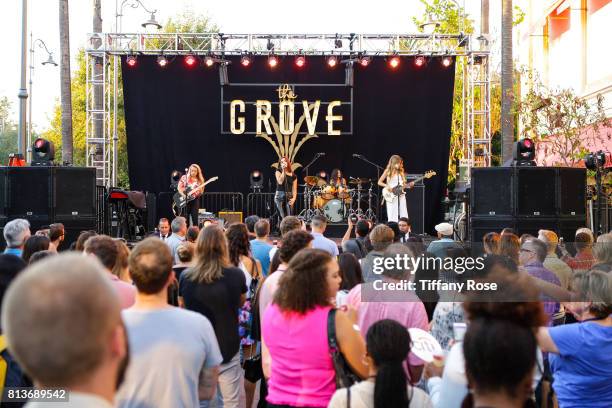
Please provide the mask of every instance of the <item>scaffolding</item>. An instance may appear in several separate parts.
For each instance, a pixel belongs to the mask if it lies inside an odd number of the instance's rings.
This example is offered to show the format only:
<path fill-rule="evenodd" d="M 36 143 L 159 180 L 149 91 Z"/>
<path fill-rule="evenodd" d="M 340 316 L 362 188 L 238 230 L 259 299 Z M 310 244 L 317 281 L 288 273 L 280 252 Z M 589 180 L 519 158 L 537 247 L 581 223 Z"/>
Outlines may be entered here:
<path fill-rule="evenodd" d="M 463 72 L 455 73 L 464 77 L 463 100 L 463 156 L 468 159 L 471 166 L 490 166 L 491 159 L 489 49 L 485 42 L 466 34 L 408 34 L 404 35 L 372 34 L 239 34 L 205 33 L 95 33 L 89 35 L 85 52 L 87 68 L 86 129 L 87 165 L 97 167 L 97 184 L 109 187 L 117 185 L 118 135 L 117 113 L 120 96 L 118 80 L 118 73 L 121 56 L 162 55 L 168 57 L 191 54 L 200 57 L 212 57 L 221 69 L 225 67 L 224 58 L 237 55 L 318 56 L 336 55 L 344 64 L 351 64 L 362 57 L 393 56 L 449 56 L 464 59 Z M 104 100 L 101 110 L 95 108 L 93 88 L 100 85 Z M 103 137 L 95 137 L 94 127 L 99 121 L 103 122 Z M 103 68 L 96 73 L 95 64 L 102 64 Z"/>

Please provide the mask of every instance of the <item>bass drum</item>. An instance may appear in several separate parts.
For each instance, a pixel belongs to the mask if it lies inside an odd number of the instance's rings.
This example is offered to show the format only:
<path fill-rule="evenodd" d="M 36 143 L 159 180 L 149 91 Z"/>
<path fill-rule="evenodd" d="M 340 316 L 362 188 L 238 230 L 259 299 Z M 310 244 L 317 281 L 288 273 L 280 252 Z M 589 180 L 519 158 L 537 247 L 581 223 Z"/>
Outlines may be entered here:
<path fill-rule="evenodd" d="M 324 205 L 323 210 L 324 214 L 329 221 L 334 223 L 341 222 L 344 218 L 344 205 L 342 201 L 338 199 L 334 199 L 329 201 Z"/>

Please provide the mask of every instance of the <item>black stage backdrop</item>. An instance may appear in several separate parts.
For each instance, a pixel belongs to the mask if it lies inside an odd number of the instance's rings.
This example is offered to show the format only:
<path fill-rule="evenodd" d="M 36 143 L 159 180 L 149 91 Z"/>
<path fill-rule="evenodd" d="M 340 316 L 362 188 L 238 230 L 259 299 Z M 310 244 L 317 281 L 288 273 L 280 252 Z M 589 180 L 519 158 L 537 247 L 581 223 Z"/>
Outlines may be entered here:
<path fill-rule="evenodd" d="M 123 59 L 122 67 L 130 181 L 132 189 L 159 193 L 168 190 L 171 170 L 182 170 L 191 163 L 199 163 L 207 177 L 219 176 L 221 180 L 210 185 L 209 191 L 238 191 L 246 195 L 249 190 L 249 173 L 254 169 L 260 169 L 273 186 L 274 176 L 270 164 L 277 160 L 276 153 L 268 142 L 251 134 L 229 135 L 229 104 L 223 105 L 223 127 L 219 68 L 187 67 L 179 56 L 164 68 L 158 67 L 155 56 L 139 56 L 135 67 L 128 67 Z M 294 161 L 307 165 L 317 151 L 327 153 L 310 168 L 310 174 L 323 170 L 330 172 L 333 167 L 340 167 L 347 176 L 376 178 L 376 169 L 351 155 L 358 152 L 384 168 L 390 155 L 398 154 L 404 158 L 407 173 L 422 173 L 433 168 L 438 175 L 426 182 L 425 230 L 430 232 L 442 216 L 441 202 L 446 184 L 453 97 L 455 64 L 445 69 L 438 59 L 431 59 L 425 67 L 415 68 L 412 58 L 403 58 L 400 66 L 392 71 L 383 57 L 375 58 L 366 68 L 355 63 L 352 114 L 348 105 L 337 108 L 336 113 L 345 116 L 344 122 L 335 126 L 348 133 L 351 117 L 353 121 L 352 132 L 338 136 L 323 135 L 305 142 Z M 223 99 L 227 101 L 241 97 L 246 103 L 262 98 L 278 103 L 278 95 L 275 91 L 279 84 L 296 84 L 297 102 L 317 99 L 351 101 L 350 87 L 305 87 L 298 84 L 343 84 L 345 80 L 344 66 L 329 69 L 322 57 L 309 57 L 305 67 L 298 69 L 293 65 L 293 58 L 285 57 L 274 70 L 269 69 L 266 57 L 258 57 L 247 69 L 239 63 L 239 58 L 232 58 L 228 70 L 230 85 L 223 88 Z M 317 129 L 325 128 L 326 105 L 322 104 Z M 253 109 L 247 106 L 244 116 L 249 124 L 255 123 Z M 257 88 L 239 85 L 249 83 L 266 83 L 271 85 Z M 301 105 L 296 104 L 296 121 L 302 112 Z M 300 179 L 305 175 L 298 168 L 297 173 Z M 253 129 L 248 123 L 247 131 Z"/>

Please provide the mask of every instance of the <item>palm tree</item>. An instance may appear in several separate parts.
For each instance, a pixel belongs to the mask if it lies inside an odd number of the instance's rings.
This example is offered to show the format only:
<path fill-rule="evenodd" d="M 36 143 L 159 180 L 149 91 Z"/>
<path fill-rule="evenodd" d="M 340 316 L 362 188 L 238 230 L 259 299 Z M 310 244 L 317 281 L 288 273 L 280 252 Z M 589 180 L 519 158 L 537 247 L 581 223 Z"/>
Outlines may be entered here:
<path fill-rule="evenodd" d="M 73 149 L 72 116 L 71 86 L 70 63 L 69 28 L 69 17 L 68 0 L 59 0 L 60 51 L 60 73 L 61 91 L 60 95 L 61 103 L 62 146 L 62 162 L 73 163 Z"/>
<path fill-rule="evenodd" d="M 489 0 L 481 0 L 481 33 L 484 34 L 489 34 Z"/>
<path fill-rule="evenodd" d="M 502 73 L 501 85 L 502 89 L 501 125 L 502 135 L 502 164 L 512 158 L 512 151 L 514 140 L 514 124 L 512 110 L 514 97 L 513 92 L 513 41 L 512 37 L 513 21 L 513 4 L 512 0 L 502 0 L 502 26 L 501 31 L 502 43 L 501 47 L 502 59 L 501 69 Z"/>

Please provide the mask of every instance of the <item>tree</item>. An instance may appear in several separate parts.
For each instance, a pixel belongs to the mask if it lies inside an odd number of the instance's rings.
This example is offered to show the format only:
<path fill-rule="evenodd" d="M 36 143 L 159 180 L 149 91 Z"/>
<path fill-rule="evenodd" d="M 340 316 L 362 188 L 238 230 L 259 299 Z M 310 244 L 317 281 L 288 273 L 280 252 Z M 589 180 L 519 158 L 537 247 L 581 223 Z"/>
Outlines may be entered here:
<path fill-rule="evenodd" d="M 61 109 L 62 149 L 62 162 L 73 163 L 73 135 L 71 86 L 70 63 L 69 28 L 69 19 L 68 0 L 59 0 L 59 15 L 60 37 L 60 57 Z"/>
<path fill-rule="evenodd" d="M 513 25 L 513 4 L 512 0 L 502 0 L 502 27 L 501 31 L 502 43 L 501 47 L 502 57 L 501 77 L 502 97 L 501 103 L 502 149 L 502 163 L 512 158 L 512 149 L 515 138 L 514 131 L 514 118 L 512 113 L 514 101 L 513 82 L 513 75 L 514 71 L 513 60 L 513 41 L 512 37 Z"/>

